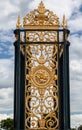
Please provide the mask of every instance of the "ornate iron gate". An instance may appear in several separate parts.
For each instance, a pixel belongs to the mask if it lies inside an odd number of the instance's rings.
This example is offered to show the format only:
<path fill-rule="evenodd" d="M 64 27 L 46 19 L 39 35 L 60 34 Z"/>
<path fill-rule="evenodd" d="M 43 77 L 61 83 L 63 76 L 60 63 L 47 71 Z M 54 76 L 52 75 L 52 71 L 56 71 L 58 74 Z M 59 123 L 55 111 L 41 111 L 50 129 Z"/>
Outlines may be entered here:
<path fill-rule="evenodd" d="M 18 17 L 17 28 L 19 28 L 14 31 L 16 37 L 15 48 L 15 97 L 15 104 L 14 108 L 15 126 L 15 130 L 42 130 L 46 129 L 51 130 L 66 130 L 70 128 L 69 109 L 69 66 L 68 59 L 69 61 L 68 44 L 69 43 L 67 40 L 69 31 L 65 28 L 67 27 L 65 17 L 65 15 L 63 19 L 63 29 L 59 29 L 60 24 L 59 21 L 58 17 L 51 11 L 45 8 L 43 2 L 41 2 L 38 8 L 28 14 L 24 17 L 23 24 L 24 29 L 20 29 L 21 25 L 20 21 L 20 17 Z"/>
<path fill-rule="evenodd" d="M 27 45 L 26 48 L 27 59 L 26 62 L 26 81 L 29 81 L 27 82 L 26 83 L 26 128 L 32 129 L 35 128 L 41 129 L 46 128 L 46 129 L 53 128 L 57 129 L 58 127 L 58 80 L 58 65 L 57 54 L 58 50 L 57 45 L 45 44 L 46 45 L 42 44 L 38 45 L 37 44 L 33 45 Z"/>

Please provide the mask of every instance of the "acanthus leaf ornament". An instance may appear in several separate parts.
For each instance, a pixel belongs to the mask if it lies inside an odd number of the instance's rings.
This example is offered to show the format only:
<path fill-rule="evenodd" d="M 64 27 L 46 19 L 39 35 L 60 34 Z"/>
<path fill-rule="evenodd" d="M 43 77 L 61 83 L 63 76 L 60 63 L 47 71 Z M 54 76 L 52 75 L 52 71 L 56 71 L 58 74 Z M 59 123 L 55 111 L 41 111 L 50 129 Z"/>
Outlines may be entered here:
<path fill-rule="evenodd" d="M 52 26 L 52 24 L 55 28 L 59 28 L 60 24 L 59 19 L 56 15 L 57 14 L 55 14 L 51 11 L 50 11 L 47 9 L 45 7 L 42 1 L 41 2 L 38 7 L 38 8 L 32 11 L 28 14 L 27 14 L 25 18 L 24 16 L 23 22 L 23 26 L 26 28 L 28 28 L 28 24 L 30 26 L 34 25 L 32 26 L 44 26 L 42 25 L 48 26 Z"/>
<path fill-rule="evenodd" d="M 58 86 L 57 82 L 58 78 L 57 72 L 58 70 L 57 53 L 57 45 L 41 44 L 37 46 L 37 44 L 33 45 L 31 43 L 28 47 L 28 45 L 26 46 L 27 58 L 26 65 L 28 62 L 28 66 L 27 71 L 28 69 L 26 76 L 26 83 L 29 83 L 27 84 L 26 85 L 26 107 L 27 115 L 28 115 L 26 119 L 26 128 L 29 128 L 29 124 L 28 126 L 29 122 L 32 128 L 37 128 L 41 130 L 46 128 L 50 130 L 52 128 L 53 128 L 52 130 L 55 128 L 58 128 L 58 119 L 57 115 L 58 105 Z M 29 117 L 29 113 L 31 113 L 34 115 Z M 54 58 L 56 58 L 56 60 L 54 63 Z M 32 64 L 31 68 L 30 65 L 30 64 Z M 40 124 L 40 126 L 36 125 L 39 124 Z M 55 125 L 54 127 L 54 123 L 55 121 Z M 35 123 L 35 124 L 33 123 L 34 121 Z M 30 59 L 31 57 L 31 61 Z M 30 120 L 32 121 L 29 121 Z"/>

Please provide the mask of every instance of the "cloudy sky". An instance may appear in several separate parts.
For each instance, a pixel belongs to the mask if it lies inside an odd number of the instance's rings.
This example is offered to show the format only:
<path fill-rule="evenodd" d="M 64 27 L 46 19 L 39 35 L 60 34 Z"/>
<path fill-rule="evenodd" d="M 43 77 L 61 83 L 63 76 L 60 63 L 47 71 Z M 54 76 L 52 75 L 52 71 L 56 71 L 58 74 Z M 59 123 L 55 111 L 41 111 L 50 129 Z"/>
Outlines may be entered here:
<path fill-rule="evenodd" d="M 1 0 L 0 3 L 0 120 L 4 118 L 11 117 L 13 116 L 13 100 L 14 80 L 14 48 L 13 43 L 15 39 L 13 34 L 13 30 L 15 29 L 18 15 L 20 15 L 22 19 L 29 11 L 30 11 L 37 7 L 41 0 Z M 71 126 L 73 127 L 80 126 L 78 125 L 82 124 L 82 0 L 59 0 L 61 1 L 55 0 L 43 0 L 44 3 L 46 7 L 47 8 L 56 13 L 57 15 L 60 19 L 61 22 L 63 14 L 65 14 L 67 19 L 68 25 L 69 30 L 71 31 L 69 39 L 71 43 L 70 48 L 70 97 L 71 119 Z"/>

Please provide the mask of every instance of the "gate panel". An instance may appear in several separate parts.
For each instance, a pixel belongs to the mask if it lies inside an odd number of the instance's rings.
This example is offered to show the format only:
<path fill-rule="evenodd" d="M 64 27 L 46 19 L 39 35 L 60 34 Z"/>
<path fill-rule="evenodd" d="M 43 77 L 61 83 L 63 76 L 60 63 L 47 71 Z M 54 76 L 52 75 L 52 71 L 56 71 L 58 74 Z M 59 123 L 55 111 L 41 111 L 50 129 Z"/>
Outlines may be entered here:
<path fill-rule="evenodd" d="M 14 129 L 17 130 L 42 130 L 46 129 L 51 130 L 68 130 L 70 127 L 70 119 L 69 98 L 69 46 L 68 37 L 69 31 L 67 28 L 67 23 L 64 15 L 62 25 L 63 29 L 60 29 L 60 22 L 58 17 L 53 12 L 46 9 L 42 1 L 41 2 L 36 10 L 35 9 L 25 16 L 23 20 L 23 28 L 21 28 L 20 16 L 18 17 L 17 24 L 17 28 L 14 32 L 16 39 L 15 44 L 14 42 L 15 48 L 15 82 L 14 109 Z"/>
<path fill-rule="evenodd" d="M 57 129 L 58 127 L 58 60 L 57 56 L 58 52 L 58 45 L 46 44 L 45 45 L 43 44 L 37 45 L 39 44 L 32 44 L 30 45 L 26 45 L 26 100 L 25 98 L 26 106 L 26 120 L 25 118 L 26 124 L 26 128 L 29 129 L 37 128 L 38 129 Z"/>

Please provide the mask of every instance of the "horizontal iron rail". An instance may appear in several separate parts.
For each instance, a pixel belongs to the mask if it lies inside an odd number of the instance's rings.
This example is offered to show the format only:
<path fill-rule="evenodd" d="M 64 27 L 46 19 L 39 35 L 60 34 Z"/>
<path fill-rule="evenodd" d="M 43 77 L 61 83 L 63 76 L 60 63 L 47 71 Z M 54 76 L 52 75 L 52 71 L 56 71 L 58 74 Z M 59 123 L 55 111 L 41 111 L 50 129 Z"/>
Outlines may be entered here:
<path fill-rule="evenodd" d="M 64 42 L 22 42 L 20 41 L 21 46 L 22 45 L 31 44 L 51 44 L 49 45 L 54 44 L 64 44 Z"/>
<path fill-rule="evenodd" d="M 59 31 L 57 32 L 61 31 L 65 31 L 64 30 L 68 32 L 71 32 L 67 29 L 30 29 L 32 30 L 28 29 L 14 29 L 20 31 L 21 32 L 34 31 Z"/>

